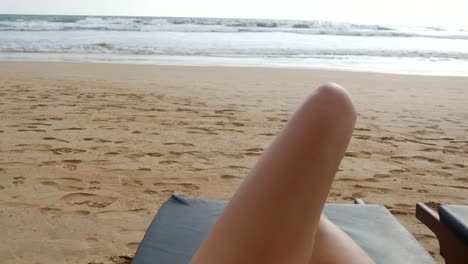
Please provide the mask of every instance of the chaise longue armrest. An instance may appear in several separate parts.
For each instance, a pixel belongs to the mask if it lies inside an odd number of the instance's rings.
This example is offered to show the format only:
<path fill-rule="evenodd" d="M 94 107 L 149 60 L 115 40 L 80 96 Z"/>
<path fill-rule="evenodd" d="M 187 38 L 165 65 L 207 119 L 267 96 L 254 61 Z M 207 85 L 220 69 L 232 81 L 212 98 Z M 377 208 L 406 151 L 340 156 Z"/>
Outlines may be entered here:
<path fill-rule="evenodd" d="M 447 264 L 468 263 L 468 206 L 452 205 L 439 204 L 438 209 L 439 215 L 435 212 L 424 203 L 418 203 L 416 207 L 416 217 L 432 231 L 436 235 L 439 242 L 440 249 L 440 253 L 445 259 Z"/>

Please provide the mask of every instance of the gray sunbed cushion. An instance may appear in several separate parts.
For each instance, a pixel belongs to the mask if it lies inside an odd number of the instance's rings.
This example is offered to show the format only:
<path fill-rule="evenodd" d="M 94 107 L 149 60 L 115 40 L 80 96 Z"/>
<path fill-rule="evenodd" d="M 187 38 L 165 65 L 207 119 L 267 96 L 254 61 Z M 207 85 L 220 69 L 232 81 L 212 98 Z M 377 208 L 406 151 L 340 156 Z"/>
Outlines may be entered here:
<path fill-rule="evenodd" d="M 133 264 L 188 264 L 226 205 L 226 201 L 196 199 L 173 195 L 161 208 L 150 226 L 133 260 Z M 336 224 L 347 233 L 379 264 L 436 264 L 433 259 L 407 230 L 398 222 L 383 205 L 326 204 L 325 213 L 330 220 Z"/>
<path fill-rule="evenodd" d="M 468 206 L 456 205 L 450 205 L 440 204 L 438 208 L 439 215 L 442 223 L 444 224 L 451 230 L 461 239 L 468 245 Z"/>

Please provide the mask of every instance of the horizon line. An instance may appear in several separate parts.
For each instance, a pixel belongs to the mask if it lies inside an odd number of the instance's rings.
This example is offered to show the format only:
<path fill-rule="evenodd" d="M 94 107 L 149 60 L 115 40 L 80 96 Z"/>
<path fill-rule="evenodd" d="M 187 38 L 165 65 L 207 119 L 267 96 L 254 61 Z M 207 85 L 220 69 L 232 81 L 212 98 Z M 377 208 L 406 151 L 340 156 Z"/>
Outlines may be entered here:
<path fill-rule="evenodd" d="M 44 14 L 46 13 L 40 14 L 26 13 L 22 14 L 18 13 L 0 13 L 0 15 L 17 15 L 40 16 L 73 16 L 96 17 L 145 17 L 149 18 L 153 17 L 158 18 L 195 18 L 218 19 L 236 19 L 259 20 L 270 20 L 293 21 L 319 21 L 334 22 L 351 24 L 358 25 L 372 25 L 395 26 L 400 26 L 396 25 L 384 23 L 359 23 L 342 20 L 335 20 L 313 19 L 301 19 L 287 18 L 289 19 L 283 18 L 258 18 L 248 17 L 250 18 L 244 17 L 221 17 L 199 16 L 160 16 L 156 15 L 152 16 L 146 15 L 97 15 L 85 14 L 87 15 L 81 14 L 50 14 L 52 13 Z M 406 26 L 425 27 L 433 27 L 435 26 L 415 25 L 408 25 Z"/>

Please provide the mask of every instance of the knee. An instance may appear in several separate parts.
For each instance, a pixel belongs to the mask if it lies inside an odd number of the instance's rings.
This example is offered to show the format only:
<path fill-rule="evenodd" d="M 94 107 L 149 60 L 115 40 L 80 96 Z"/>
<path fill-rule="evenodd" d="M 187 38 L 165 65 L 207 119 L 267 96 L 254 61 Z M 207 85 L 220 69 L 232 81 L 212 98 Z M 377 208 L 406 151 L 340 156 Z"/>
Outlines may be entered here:
<path fill-rule="evenodd" d="M 324 82 L 326 83 L 322 83 L 316 90 L 317 93 L 325 93 L 328 95 L 334 95 L 339 96 L 339 95 L 343 96 L 345 95 L 349 96 L 347 90 L 340 85 L 336 83 L 330 82 Z"/>
<path fill-rule="evenodd" d="M 306 104 L 314 104 L 320 107 L 325 107 L 333 113 L 337 114 L 354 119 L 356 115 L 356 111 L 354 105 L 348 92 L 346 89 L 339 85 L 334 83 L 324 83 L 317 88 L 306 101 Z"/>
<path fill-rule="evenodd" d="M 350 114 L 355 114 L 355 109 L 352 101 L 350 95 L 346 89 L 336 83 L 332 83 L 328 82 L 321 85 L 317 88 L 316 92 L 316 96 L 331 106 L 339 107 L 339 110 L 343 111 Z"/>
<path fill-rule="evenodd" d="M 306 100 L 304 103 L 304 107 L 309 110 L 306 112 L 312 113 L 336 124 L 341 125 L 346 125 L 348 124 L 354 127 L 354 125 L 356 118 L 356 110 L 349 94 L 346 89 L 339 85 L 334 83 L 324 83 L 317 88 Z"/>

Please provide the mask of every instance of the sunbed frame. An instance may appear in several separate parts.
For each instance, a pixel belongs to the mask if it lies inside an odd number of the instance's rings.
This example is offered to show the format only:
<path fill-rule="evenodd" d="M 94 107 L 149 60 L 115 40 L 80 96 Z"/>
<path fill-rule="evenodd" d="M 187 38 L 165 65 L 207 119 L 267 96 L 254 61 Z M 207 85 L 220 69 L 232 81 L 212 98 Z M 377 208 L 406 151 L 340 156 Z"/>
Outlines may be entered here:
<path fill-rule="evenodd" d="M 447 264 L 455 264 L 468 263 L 468 245 L 451 230 L 448 226 L 441 222 L 439 215 L 430 208 L 426 204 L 419 202 L 421 203 L 417 203 L 416 210 L 416 217 L 432 231 L 436 236 L 439 242 L 441 256 L 443 256 Z"/>

